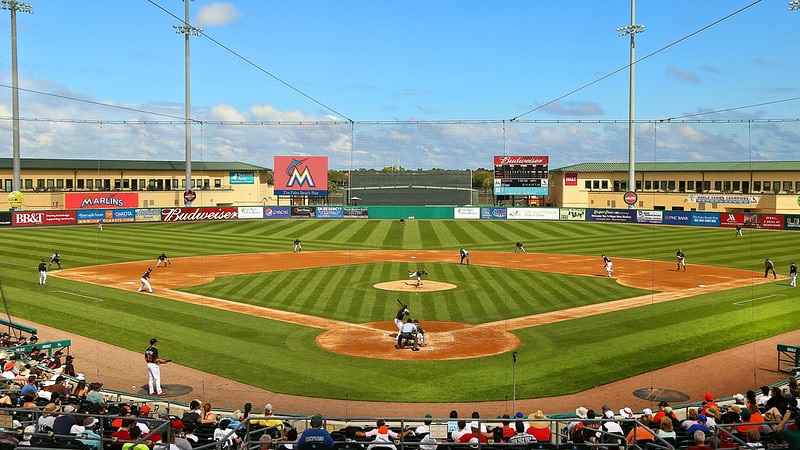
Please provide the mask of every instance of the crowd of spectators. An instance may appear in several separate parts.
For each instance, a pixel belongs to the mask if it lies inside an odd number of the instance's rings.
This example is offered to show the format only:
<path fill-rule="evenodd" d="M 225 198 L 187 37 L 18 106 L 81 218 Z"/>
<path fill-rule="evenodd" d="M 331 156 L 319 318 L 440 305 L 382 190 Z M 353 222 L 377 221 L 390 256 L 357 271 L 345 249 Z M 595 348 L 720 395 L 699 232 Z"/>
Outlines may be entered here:
<path fill-rule="evenodd" d="M 102 381 L 87 382 L 83 375 L 75 373 L 72 356 L 59 349 L 47 354 L 39 348 L 37 336 L 15 338 L 5 333 L 0 336 L 0 346 L 10 350 L 0 354 L 1 379 L 7 384 L 0 399 L 0 409 L 10 412 L 14 418 L 12 429 L 5 429 L 0 441 L 22 446 L 53 447 L 69 446 L 73 450 L 186 450 L 213 443 L 221 450 L 239 450 L 246 445 L 263 450 L 305 450 L 335 447 L 350 450 L 395 450 L 400 446 L 411 446 L 423 450 L 443 450 L 460 447 L 502 446 L 546 449 L 568 444 L 574 449 L 598 447 L 604 450 L 615 450 L 630 446 L 703 450 L 726 448 L 756 449 L 782 446 L 791 450 L 800 450 L 800 397 L 797 380 L 791 376 L 785 386 L 763 387 L 759 390 L 734 395 L 731 400 L 718 401 L 709 392 L 694 406 L 674 410 L 666 401 L 659 402 L 656 412 L 646 408 L 638 414 L 628 407 L 616 410 L 605 404 L 597 410 L 581 407 L 567 419 L 562 413 L 550 418 L 541 409 L 529 414 L 499 415 L 495 418 L 481 418 L 477 411 L 464 418 L 454 409 L 446 421 L 437 420 L 435 434 L 433 428 L 434 420 L 429 413 L 415 422 L 377 420 L 374 425 L 325 420 L 321 415 L 290 419 L 286 416 L 276 416 L 270 403 L 256 414 L 249 402 L 240 410 L 223 414 L 213 409 L 211 404 L 194 400 L 170 414 L 170 405 L 158 400 L 155 410 L 144 401 L 123 403 L 104 395 Z M 22 353 L 12 350 L 23 345 L 30 351 Z"/>

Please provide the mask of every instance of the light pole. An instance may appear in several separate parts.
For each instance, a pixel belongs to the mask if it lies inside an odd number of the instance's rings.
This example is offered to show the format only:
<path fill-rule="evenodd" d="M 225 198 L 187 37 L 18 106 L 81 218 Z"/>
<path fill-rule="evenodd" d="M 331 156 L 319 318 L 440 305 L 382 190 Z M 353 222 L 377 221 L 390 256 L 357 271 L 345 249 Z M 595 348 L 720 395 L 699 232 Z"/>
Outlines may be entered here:
<path fill-rule="evenodd" d="M 12 118 L 13 172 L 12 191 L 21 191 L 20 147 L 19 104 L 17 55 L 16 20 L 16 12 L 33 13 L 33 5 L 13 0 L 2 0 L 0 3 L 0 8 L 6 10 L 10 11 L 11 32 L 12 76 Z"/>
<path fill-rule="evenodd" d="M 191 111 L 190 88 L 190 35 L 200 36 L 203 30 L 189 25 L 189 0 L 184 0 L 185 6 L 185 14 L 184 25 L 177 26 L 173 26 L 178 34 L 184 34 L 185 38 L 185 165 L 186 169 L 185 180 L 186 185 L 184 194 L 185 206 L 190 206 L 195 197 L 190 196 L 192 171 L 191 170 Z"/>
<path fill-rule="evenodd" d="M 617 30 L 620 36 L 630 35 L 629 86 L 629 128 L 628 132 L 629 136 L 629 156 L 628 191 L 635 192 L 635 139 L 634 116 L 635 94 L 635 70 L 634 66 L 635 58 L 635 35 L 644 31 L 644 25 L 637 25 L 635 22 L 635 0 L 631 0 L 631 18 L 630 25 L 619 28 Z M 634 209 L 635 205 L 631 204 L 628 209 Z"/>

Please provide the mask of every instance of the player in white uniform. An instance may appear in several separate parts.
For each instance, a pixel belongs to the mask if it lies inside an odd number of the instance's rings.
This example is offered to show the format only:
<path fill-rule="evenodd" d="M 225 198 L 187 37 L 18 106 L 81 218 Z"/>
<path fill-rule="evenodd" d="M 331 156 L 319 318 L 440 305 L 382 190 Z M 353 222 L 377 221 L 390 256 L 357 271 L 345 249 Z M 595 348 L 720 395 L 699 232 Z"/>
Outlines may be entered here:
<path fill-rule="evenodd" d="M 613 269 L 613 263 L 610 259 L 606 258 L 605 267 L 606 272 L 608 277 L 612 277 L 612 276 L 615 272 Z"/>
<path fill-rule="evenodd" d="M 155 337 L 150 340 L 150 347 L 145 352 L 145 357 L 148 369 L 148 379 L 149 395 L 161 397 L 167 395 L 163 393 L 160 382 L 161 381 L 159 364 L 166 364 L 172 360 L 165 360 L 160 358 L 156 346 L 158 341 Z"/>
<path fill-rule="evenodd" d="M 46 285 L 47 271 L 47 266 L 44 259 L 43 258 L 38 266 L 39 278 L 39 284 L 42 285 Z"/>
<path fill-rule="evenodd" d="M 143 291 L 146 287 L 149 293 L 153 293 L 153 290 L 149 281 L 150 276 L 152 269 L 153 268 L 148 268 L 146 272 L 144 273 L 140 279 L 141 284 L 138 290 L 138 292 L 142 292 Z"/>
<path fill-rule="evenodd" d="M 463 264 L 466 259 L 466 265 L 470 265 L 469 252 L 463 248 L 461 248 L 460 251 L 460 255 L 461 261 L 460 259 L 460 264 Z"/>

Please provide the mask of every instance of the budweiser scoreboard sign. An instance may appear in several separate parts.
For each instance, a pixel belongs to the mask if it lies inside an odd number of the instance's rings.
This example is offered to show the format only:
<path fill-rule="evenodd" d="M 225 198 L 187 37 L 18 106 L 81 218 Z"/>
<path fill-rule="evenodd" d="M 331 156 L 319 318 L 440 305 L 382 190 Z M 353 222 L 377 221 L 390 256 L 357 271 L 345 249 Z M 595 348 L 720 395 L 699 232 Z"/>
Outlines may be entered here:
<path fill-rule="evenodd" d="M 161 220 L 164 222 L 179 222 L 202 221 L 227 220 L 234 220 L 238 218 L 238 208 L 234 207 L 226 208 L 216 208 L 208 207 L 204 208 L 196 207 L 186 207 L 182 208 L 161 209 Z"/>
<path fill-rule="evenodd" d="M 548 178 L 549 174 L 548 163 L 548 156 L 494 156 L 494 195 L 503 195 L 544 196 L 548 194 Z"/>

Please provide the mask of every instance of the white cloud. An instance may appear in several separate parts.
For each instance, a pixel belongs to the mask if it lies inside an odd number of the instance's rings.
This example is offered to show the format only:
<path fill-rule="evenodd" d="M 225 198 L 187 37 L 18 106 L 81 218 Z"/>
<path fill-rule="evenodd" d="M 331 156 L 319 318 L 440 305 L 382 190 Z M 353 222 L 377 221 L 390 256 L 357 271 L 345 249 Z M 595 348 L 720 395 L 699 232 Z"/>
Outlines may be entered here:
<path fill-rule="evenodd" d="M 196 24 L 200 26 L 224 26 L 239 21 L 243 15 L 232 3 L 226 2 L 215 2 L 201 7 L 196 15 Z"/>
<path fill-rule="evenodd" d="M 243 122 L 248 120 L 247 116 L 241 113 L 231 106 L 229 105 L 219 104 L 212 107 L 209 113 L 209 119 L 217 121 Z"/>

